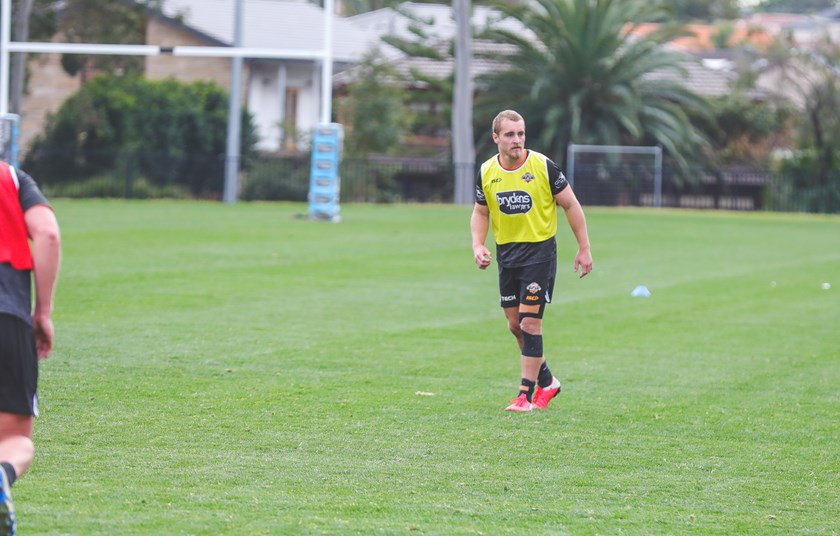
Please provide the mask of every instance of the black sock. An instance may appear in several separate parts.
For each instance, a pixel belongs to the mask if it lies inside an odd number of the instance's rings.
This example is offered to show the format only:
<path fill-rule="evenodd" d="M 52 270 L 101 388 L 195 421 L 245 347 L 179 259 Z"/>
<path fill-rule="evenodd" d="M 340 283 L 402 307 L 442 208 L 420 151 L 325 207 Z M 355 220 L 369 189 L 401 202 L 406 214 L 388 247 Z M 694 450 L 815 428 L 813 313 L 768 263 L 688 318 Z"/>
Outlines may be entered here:
<path fill-rule="evenodd" d="M 13 485 L 17 477 L 16 472 L 14 468 L 10 463 L 4 462 L 0 462 L 0 464 L 5 472 L 7 476 L 10 486 Z"/>
<path fill-rule="evenodd" d="M 539 371 L 538 378 L 538 385 L 542 388 L 548 388 L 552 384 L 553 380 L 553 376 L 546 362 L 544 361 L 541 366 Z"/>
<path fill-rule="evenodd" d="M 535 388 L 536 382 L 525 379 L 527 378 L 522 378 L 521 381 L 520 390 L 519 394 L 525 393 L 528 401 L 531 402 L 532 398 Z"/>

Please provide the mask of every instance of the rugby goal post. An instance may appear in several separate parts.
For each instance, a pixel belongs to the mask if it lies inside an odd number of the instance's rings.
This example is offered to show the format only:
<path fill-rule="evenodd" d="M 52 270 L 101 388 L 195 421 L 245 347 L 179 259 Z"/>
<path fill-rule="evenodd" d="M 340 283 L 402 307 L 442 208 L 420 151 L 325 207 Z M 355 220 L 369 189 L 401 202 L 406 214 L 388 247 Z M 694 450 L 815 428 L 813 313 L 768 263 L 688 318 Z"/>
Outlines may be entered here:
<path fill-rule="evenodd" d="M 332 113 L 333 41 L 333 19 L 335 0 L 324 0 L 324 35 L 323 48 L 319 50 L 292 50 L 246 47 L 241 47 L 243 0 L 234 0 L 234 46 L 175 46 L 67 43 L 39 42 L 13 42 L 11 32 L 12 0 L 0 0 L 0 117 L 6 116 L 8 111 L 10 68 L 10 53 L 17 52 L 150 56 L 165 55 L 196 57 L 228 57 L 233 59 L 231 89 L 229 103 L 228 131 L 225 164 L 224 201 L 232 203 L 238 199 L 236 188 L 240 157 L 238 143 L 240 133 L 239 114 L 233 111 L 239 109 L 241 103 L 238 94 L 240 70 L 237 66 L 245 58 L 289 59 L 305 59 L 321 61 L 321 91 L 320 114 L 322 123 L 329 123 Z"/>
<path fill-rule="evenodd" d="M 567 165 L 566 173 L 569 184 L 574 188 L 577 179 L 579 189 L 584 192 L 587 185 L 582 184 L 583 181 L 592 182 L 600 178 L 626 182 L 647 182 L 648 176 L 652 183 L 650 204 L 658 208 L 662 206 L 662 148 L 657 146 L 627 146 L 570 144 L 567 148 Z M 647 195 L 640 191 L 640 199 Z M 643 205 L 649 203 L 638 202 Z"/>

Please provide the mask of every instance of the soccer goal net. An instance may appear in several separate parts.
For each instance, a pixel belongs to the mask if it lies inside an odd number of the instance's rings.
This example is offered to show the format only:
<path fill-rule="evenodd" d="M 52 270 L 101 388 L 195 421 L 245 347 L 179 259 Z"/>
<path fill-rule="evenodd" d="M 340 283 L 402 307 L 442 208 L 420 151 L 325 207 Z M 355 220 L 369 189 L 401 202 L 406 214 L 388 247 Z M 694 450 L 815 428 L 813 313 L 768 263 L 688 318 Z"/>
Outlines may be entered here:
<path fill-rule="evenodd" d="M 566 176 L 581 204 L 612 206 L 618 205 L 649 206 L 660 207 L 662 203 L 662 152 L 660 147 L 650 146 L 622 146 L 569 144 L 567 151 Z"/>

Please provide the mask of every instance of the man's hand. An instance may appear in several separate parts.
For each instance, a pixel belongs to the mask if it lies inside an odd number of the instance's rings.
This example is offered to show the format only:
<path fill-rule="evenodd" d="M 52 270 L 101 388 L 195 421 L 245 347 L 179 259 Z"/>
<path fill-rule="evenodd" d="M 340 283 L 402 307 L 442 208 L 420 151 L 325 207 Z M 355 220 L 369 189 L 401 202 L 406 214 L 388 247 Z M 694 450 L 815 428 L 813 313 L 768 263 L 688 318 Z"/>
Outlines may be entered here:
<path fill-rule="evenodd" d="M 492 259 L 492 255 L 488 249 L 483 245 L 474 246 L 474 260 L 478 268 L 483 270 L 487 268 L 491 263 Z"/>
<path fill-rule="evenodd" d="M 44 359 L 49 356 L 54 344 L 54 330 L 53 323 L 49 315 L 35 314 L 33 317 L 33 327 L 38 359 Z"/>
<path fill-rule="evenodd" d="M 593 267 L 593 261 L 590 249 L 579 249 L 576 255 L 574 268 L 576 273 L 579 273 L 579 278 L 582 278 L 592 271 Z"/>

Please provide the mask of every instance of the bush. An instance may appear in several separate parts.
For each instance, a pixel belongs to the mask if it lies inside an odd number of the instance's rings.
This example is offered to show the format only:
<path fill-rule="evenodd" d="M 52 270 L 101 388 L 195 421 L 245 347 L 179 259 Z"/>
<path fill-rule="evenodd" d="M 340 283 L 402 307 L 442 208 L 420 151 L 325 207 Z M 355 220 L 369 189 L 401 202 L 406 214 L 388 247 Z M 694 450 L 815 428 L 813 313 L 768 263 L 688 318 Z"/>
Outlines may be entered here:
<path fill-rule="evenodd" d="M 820 166 L 819 156 L 814 149 L 798 151 L 780 163 L 779 175 L 770 191 L 772 207 L 787 210 L 826 213 L 840 213 L 840 170 L 832 167 L 824 168 Z M 840 162 L 840 153 L 835 159 Z"/>
<path fill-rule="evenodd" d="M 128 166 L 134 166 L 131 172 L 144 176 L 152 185 L 161 186 L 176 184 L 187 188 L 194 194 L 222 191 L 223 185 L 228 109 L 228 94 L 217 85 L 206 82 L 185 83 L 174 80 L 147 80 L 138 76 L 101 75 L 93 79 L 67 100 L 49 120 L 43 135 L 36 138 L 22 166 L 43 184 L 58 184 L 117 171 Z M 253 153 L 256 137 L 251 115 L 243 111 L 241 149 L 243 160 Z"/>
<path fill-rule="evenodd" d="M 44 193 L 51 198 L 63 197 L 68 198 L 129 198 L 138 199 L 177 198 L 188 198 L 188 191 L 183 187 L 172 185 L 159 186 L 142 177 L 128 181 L 124 178 L 111 175 L 104 175 L 74 182 L 68 182 L 43 186 Z"/>
<path fill-rule="evenodd" d="M 261 200 L 284 201 L 305 201 L 309 190 L 310 170 L 310 157 L 293 158 L 264 159 L 250 169 L 242 186 L 240 197 L 247 201 Z"/>

